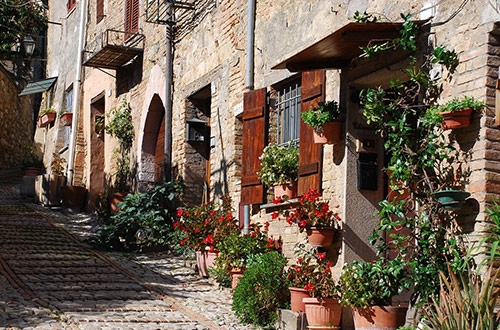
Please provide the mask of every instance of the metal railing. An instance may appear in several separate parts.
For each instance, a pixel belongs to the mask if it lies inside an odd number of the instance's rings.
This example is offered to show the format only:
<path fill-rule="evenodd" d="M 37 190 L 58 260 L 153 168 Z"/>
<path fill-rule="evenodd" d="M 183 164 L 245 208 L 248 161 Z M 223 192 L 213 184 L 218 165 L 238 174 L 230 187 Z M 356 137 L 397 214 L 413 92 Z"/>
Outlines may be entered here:
<path fill-rule="evenodd" d="M 120 47 L 126 49 L 143 49 L 145 36 L 143 34 L 117 30 L 111 29 L 107 29 L 100 34 L 98 34 L 96 38 L 85 47 L 85 55 L 84 62 L 94 54 L 98 52 L 108 46 Z"/>

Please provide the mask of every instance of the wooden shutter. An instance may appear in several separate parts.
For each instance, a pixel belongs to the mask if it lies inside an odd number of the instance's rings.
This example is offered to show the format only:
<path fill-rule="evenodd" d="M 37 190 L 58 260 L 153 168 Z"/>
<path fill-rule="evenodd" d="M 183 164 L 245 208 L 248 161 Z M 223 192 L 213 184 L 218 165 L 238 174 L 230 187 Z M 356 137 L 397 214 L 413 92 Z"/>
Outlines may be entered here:
<path fill-rule="evenodd" d="M 301 120 L 300 125 L 300 140 L 299 163 L 298 195 L 302 195 L 311 188 L 319 191 L 321 190 L 323 149 L 321 144 L 315 144 L 313 141 L 313 129 Z M 308 110 L 319 102 L 325 100 L 325 86 L 326 74 L 324 70 L 304 72 L 302 75 L 302 92 L 301 113 Z"/>
<path fill-rule="evenodd" d="M 76 4 L 76 0 L 67 0 L 67 11 L 69 12 L 74 8 Z"/>
<path fill-rule="evenodd" d="M 104 0 L 97 0 L 96 9 L 96 21 L 97 23 L 101 21 L 104 17 Z"/>
<path fill-rule="evenodd" d="M 126 0 L 125 13 L 125 30 L 126 32 L 137 33 L 138 31 L 139 9 L 139 0 Z M 131 36 L 131 34 L 126 34 L 127 38 Z"/>
<path fill-rule="evenodd" d="M 248 92 L 244 94 L 243 127 L 242 171 L 241 186 L 241 204 L 247 205 L 256 204 L 260 204 L 264 202 L 264 186 L 258 179 L 257 171 L 260 169 L 260 157 L 267 143 L 268 131 L 268 116 L 267 97 L 266 88 Z"/>

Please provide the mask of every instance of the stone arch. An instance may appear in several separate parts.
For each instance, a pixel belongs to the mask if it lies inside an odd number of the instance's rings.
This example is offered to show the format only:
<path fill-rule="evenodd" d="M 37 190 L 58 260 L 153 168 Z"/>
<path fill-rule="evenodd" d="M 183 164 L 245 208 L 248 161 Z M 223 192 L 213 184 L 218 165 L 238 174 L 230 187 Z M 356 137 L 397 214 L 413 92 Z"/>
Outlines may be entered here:
<path fill-rule="evenodd" d="M 138 190 L 143 191 L 147 190 L 153 186 L 155 182 L 155 155 L 157 138 L 165 112 L 162 100 L 158 94 L 154 94 L 151 99 L 144 122 L 142 133 L 142 138 L 139 147 L 139 161 Z"/>

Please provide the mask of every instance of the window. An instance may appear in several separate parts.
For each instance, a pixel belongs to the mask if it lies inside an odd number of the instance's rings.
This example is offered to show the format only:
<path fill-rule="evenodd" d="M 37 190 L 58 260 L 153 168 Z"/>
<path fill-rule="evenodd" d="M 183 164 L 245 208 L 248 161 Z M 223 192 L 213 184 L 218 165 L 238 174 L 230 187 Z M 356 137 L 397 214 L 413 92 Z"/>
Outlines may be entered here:
<path fill-rule="evenodd" d="M 67 0 L 67 8 L 68 14 L 76 5 L 76 0 Z"/>
<path fill-rule="evenodd" d="M 99 23 L 104 17 L 104 0 L 97 0 L 96 7 L 96 22 Z"/>
<path fill-rule="evenodd" d="M 138 31 L 139 9 L 139 0 L 126 0 L 125 13 L 125 30 L 126 32 L 137 33 Z M 126 34 L 126 39 L 132 37 L 132 34 Z"/>
<path fill-rule="evenodd" d="M 71 86 L 66 92 L 66 99 L 65 101 L 66 105 L 66 109 L 68 112 L 72 112 L 73 98 L 73 89 Z M 71 133 L 71 126 L 67 126 L 66 125 L 65 130 L 64 147 L 66 147 L 69 145 Z"/>
<path fill-rule="evenodd" d="M 276 105 L 278 117 L 277 122 L 277 142 L 280 144 L 290 141 L 298 141 L 300 137 L 300 124 L 301 102 L 301 82 L 300 79 L 284 85 L 277 88 L 278 96 Z"/>

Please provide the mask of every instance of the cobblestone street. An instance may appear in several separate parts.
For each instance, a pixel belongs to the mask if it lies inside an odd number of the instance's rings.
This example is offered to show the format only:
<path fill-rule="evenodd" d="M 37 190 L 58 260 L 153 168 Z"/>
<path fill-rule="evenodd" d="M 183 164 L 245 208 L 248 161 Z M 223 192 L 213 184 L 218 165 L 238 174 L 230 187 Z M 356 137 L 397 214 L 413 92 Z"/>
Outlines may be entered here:
<path fill-rule="evenodd" d="M 15 329 L 213 329 L 248 329 L 237 324 L 231 310 L 231 298 L 229 290 L 221 290 L 207 280 L 198 278 L 191 267 L 182 259 L 163 253 L 140 254 L 102 253 L 93 250 L 80 241 L 87 234 L 85 224 L 76 217 L 70 217 L 21 201 L 16 194 L 16 186 L 4 183 L 0 187 L 0 329 Z"/>

